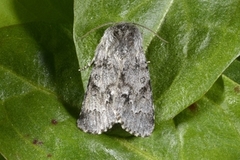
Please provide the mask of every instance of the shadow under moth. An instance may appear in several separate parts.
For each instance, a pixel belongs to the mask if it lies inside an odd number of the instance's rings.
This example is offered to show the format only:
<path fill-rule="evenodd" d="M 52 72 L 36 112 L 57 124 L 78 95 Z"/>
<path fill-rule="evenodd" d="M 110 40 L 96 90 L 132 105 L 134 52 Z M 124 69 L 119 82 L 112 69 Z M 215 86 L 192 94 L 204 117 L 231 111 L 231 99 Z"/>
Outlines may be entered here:
<path fill-rule="evenodd" d="M 115 124 L 121 124 L 121 127 L 128 132 L 136 136 L 146 137 L 150 135 L 154 128 L 154 108 L 152 98 L 152 92 L 150 84 L 150 78 L 147 63 L 143 49 L 142 42 L 142 37 L 138 28 L 133 23 L 118 23 L 106 29 L 102 38 L 96 49 L 94 58 L 91 65 L 93 66 L 81 110 L 79 119 L 77 121 L 77 126 L 85 132 L 88 132 L 94 134 L 100 134 L 107 131 L 109 129 Z"/>

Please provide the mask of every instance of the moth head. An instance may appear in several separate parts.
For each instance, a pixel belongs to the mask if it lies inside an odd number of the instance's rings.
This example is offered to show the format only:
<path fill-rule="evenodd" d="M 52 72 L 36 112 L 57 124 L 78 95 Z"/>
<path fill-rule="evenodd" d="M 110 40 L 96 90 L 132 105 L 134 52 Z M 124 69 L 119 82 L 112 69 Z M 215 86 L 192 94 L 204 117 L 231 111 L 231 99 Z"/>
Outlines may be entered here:
<path fill-rule="evenodd" d="M 113 26 L 108 28 L 105 32 L 104 37 L 106 37 L 107 40 L 112 43 L 117 44 L 117 43 L 121 45 L 129 46 L 141 46 L 142 40 L 141 34 L 139 30 L 134 24 L 128 23 L 119 23 Z"/>

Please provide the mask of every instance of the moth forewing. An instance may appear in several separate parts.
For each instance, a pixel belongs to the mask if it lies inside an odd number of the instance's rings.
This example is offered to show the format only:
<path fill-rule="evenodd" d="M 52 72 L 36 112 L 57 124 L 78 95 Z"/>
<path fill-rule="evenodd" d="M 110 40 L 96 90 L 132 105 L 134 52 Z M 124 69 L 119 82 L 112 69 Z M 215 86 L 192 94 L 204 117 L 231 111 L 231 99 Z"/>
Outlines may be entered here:
<path fill-rule="evenodd" d="M 123 129 L 134 135 L 143 137 L 148 136 L 151 134 L 154 128 L 154 108 L 152 98 L 152 92 L 150 82 L 150 78 L 147 63 L 142 45 L 142 37 L 140 31 L 134 24 L 128 23 L 120 23 L 108 28 L 105 32 L 98 45 L 95 53 L 92 71 L 89 80 L 82 107 L 79 118 L 77 122 L 79 128 L 86 132 L 98 134 L 105 132 L 115 124 L 120 123 Z"/>

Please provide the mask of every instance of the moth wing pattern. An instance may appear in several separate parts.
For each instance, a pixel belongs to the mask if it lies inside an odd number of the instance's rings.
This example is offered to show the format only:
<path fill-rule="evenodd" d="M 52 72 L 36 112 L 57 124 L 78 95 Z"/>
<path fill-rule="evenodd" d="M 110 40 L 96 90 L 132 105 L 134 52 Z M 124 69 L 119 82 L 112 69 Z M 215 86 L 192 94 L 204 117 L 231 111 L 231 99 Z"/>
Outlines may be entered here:
<path fill-rule="evenodd" d="M 82 129 L 83 131 L 91 133 L 100 134 L 103 132 L 107 131 L 107 129 L 111 128 L 114 123 L 116 123 L 115 109 L 113 106 L 112 98 L 110 95 L 110 88 L 116 84 L 116 79 L 114 67 L 108 64 L 109 58 L 102 55 L 107 55 L 105 51 L 103 46 L 99 45 L 95 55 L 93 63 L 93 68 L 89 80 L 88 84 L 87 89 L 78 121 L 78 127 Z M 106 91 L 107 87 L 109 89 Z"/>
<path fill-rule="evenodd" d="M 143 137 L 148 136 L 151 134 L 154 128 L 154 109 L 152 99 L 152 93 L 150 83 L 150 78 L 146 60 L 143 50 L 141 33 L 136 26 L 130 23 L 120 23 L 108 28 L 105 32 L 96 50 L 94 59 L 92 72 L 90 76 L 87 89 L 78 121 L 77 123 L 79 128 L 86 132 L 98 134 L 106 131 L 116 123 L 120 123 L 123 129 L 134 135 Z"/>
<path fill-rule="evenodd" d="M 122 94 L 119 98 L 123 100 L 123 106 L 120 108 L 122 109 L 121 116 L 122 128 L 134 135 L 143 137 L 148 136 L 151 134 L 154 128 L 154 108 L 152 100 L 152 92 L 150 84 L 150 78 L 148 69 L 147 64 L 143 50 L 139 48 L 138 53 L 132 54 L 129 55 L 137 55 L 134 57 L 129 58 L 129 61 L 126 61 L 124 67 L 122 75 L 123 84 L 122 89 Z M 127 94 L 124 97 L 123 94 Z"/>

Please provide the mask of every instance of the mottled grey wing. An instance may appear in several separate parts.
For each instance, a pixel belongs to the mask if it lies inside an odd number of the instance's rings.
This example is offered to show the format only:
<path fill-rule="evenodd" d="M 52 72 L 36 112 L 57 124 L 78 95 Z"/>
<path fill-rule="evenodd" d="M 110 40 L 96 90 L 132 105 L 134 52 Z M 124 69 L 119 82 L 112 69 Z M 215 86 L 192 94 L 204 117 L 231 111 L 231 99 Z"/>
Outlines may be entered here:
<path fill-rule="evenodd" d="M 125 61 L 122 75 L 122 79 L 123 85 L 121 88 L 121 95 L 120 100 L 123 104 L 121 114 L 121 118 L 122 128 L 134 135 L 143 137 L 148 136 L 151 134 L 154 128 L 154 108 L 152 100 L 152 93 L 150 83 L 150 78 L 146 60 L 143 50 L 136 54 L 128 54 L 131 55 L 136 55 L 138 56 L 129 58 L 130 61 Z"/>
<path fill-rule="evenodd" d="M 105 58 L 106 53 L 101 53 L 105 51 L 99 47 L 98 53 L 96 55 L 95 60 L 92 71 L 87 88 L 87 89 L 80 114 L 80 116 L 77 122 L 79 128 L 86 132 L 97 134 L 107 131 L 107 129 L 111 128 L 114 123 L 116 123 L 115 108 L 111 105 L 113 105 L 113 98 L 110 93 L 116 88 L 117 74 L 115 69 L 116 67 L 110 61 L 111 60 L 107 55 Z"/>

